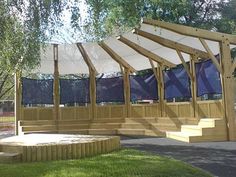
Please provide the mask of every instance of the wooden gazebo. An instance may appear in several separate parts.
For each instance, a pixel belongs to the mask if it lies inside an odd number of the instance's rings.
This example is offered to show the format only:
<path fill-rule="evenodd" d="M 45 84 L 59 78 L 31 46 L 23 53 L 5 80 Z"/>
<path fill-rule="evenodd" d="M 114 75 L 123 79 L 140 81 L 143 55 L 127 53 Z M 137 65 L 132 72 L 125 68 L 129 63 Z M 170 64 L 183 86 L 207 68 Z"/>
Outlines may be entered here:
<path fill-rule="evenodd" d="M 74 133 L 93 134 L 116 134 L 149 135 L 164 136 L 190 142 L 209 141 L 236 141 L 236 123 L 234 107 L 235 92 L 233 75 L 236 65 L 236 61 L 231 58 L 231 49 L 236 46 L 236 36 L 232 35 L 209 31 L 161 21 L 149 19 L 143 19 L 140 28 L 136 28 L 132 31 L 116 38 L 110 38 L 98 43 L 54 44 L 49 46 L 42 52 L 41 67 L 31 72 L 54 74 L 53 100 L 54 100 L 53 106 L 47 107 L 27 107 L 22 104 L 22 89 L 20 72 L 16 74 L 16 98 L 15 102 L 16 112 L 16 134 L 42 132 Z M 82 73 L 89 74 L 89 84 L 90 102 L 84 106 L 60 107 L 59 78 L 59 74 L 77 74 Z M 198 98 L 197 91 L 197 82 L 195 69 L 195 64 L 208 59 L 210 59 L 220 76 L 222 89 L 222 99 L 202 101 Z M 134 73 L 139 70 L 147 69 L 151 68 L 157 81 L 158 95 L 158 101 L 150 104 L 132 104 L 130 92 L 130 74 Z M 110 72 L 119 72 L 123 74 L 124 96 L 124 103 L 119 105 L 109 104 L 103 105 L 97 104 L 96 89 L 96 75 Z M 170 70 L 178 65 L 182 65 L 186 72 L 190 81 L 191 95 L 190 101 L 180 102 L 167 102 L 165 99 L 165 87 L 163 73 L 164 70 Z"/>

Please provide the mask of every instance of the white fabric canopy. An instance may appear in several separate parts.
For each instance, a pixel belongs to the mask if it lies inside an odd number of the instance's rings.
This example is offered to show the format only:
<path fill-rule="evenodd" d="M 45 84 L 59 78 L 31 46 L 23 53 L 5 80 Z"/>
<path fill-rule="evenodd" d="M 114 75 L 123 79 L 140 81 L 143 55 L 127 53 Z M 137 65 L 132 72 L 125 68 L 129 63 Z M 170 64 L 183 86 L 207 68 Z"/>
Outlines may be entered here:
<path fill-rule="evenodd" d="M 58 48 L 59 56 L 59 74 L 75 74 L 82 73 L 86 74 L 90 72 L 79 50 L 75 44 L 60 44 Z M 83 46 L 89 57 L 92 63 L 95 67 L 98 73 L 104 73 L 119 72 L 120 68 L 119 64 L 96 43 L 84 43 Z M 104 41 L 107 45 L 130 65 L 137 70 L 141 70 L 151 68 L 151 66 L 148 59 L 117 39 L 115 38 L 110 38 Z M 178 56 L 175 50 L 165 47 L 159 44 L 141 36 L 128 32 L 122 36 L 161 57 L 175 64 L 181 64 L 181 61 Z M 147 32 L 161 37 L 176 42 L 204 51 L 205 50 L 200 41 L 196 38 L 188 36 L 181 35 L 177 33 L 161 28 L 150 25 L 142 24 L 140 29 Z M 32 72 L 46 73 L 44 74 L 51 74 L 54 72 L 53 55 L 53 49 L 52 45 L 48 45 L 45 50 L 46 51 L 41 51 L 41 66 Z M 219 53 L 219 44 L 213 41 L 205 40 L 211 50 L 215 55 Z M 185 61 L 189 61 L 190 57 L 189 55 L 182 52 Z M 236 46 L 231 45 L 231 49 Z"/>

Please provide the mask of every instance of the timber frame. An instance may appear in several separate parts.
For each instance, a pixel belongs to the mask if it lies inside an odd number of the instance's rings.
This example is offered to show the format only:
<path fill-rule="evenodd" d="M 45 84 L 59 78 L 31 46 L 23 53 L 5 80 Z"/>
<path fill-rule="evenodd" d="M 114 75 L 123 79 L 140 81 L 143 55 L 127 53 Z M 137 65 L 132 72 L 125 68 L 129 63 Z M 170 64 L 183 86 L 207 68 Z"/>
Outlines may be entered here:
<path fill-rule="evenodd" d="M 191 101 L 192 117 L 199 117 L 197 97 L 197 93 L 195 70 L 195 63 L 199 61 L 199 59 L 211 59 L 221 76 L 222 84 L 222 116 L 226 122 L 227 132 L 229 141 L 236 141 L 236 126 L 234 106 L 235 90 L 233 74 L 236 67 L 236 60 L 231 60 L 230 45 L 236 45 L 236 36 L 232 35 L 209 31 L 161 21 L 149 19 L 143 19 L 141 23 L 165 29 L 179 34 L 196 38 L 200 41 L 205 50 L 203 51 L 190 46 L 185 45 L 141 30 L 136 28 L 133 31 L 134 34 L 139 35 L 155 42 L 165 47 L 175 50 L 187 73 L 191 81 L 192 99 Z M 123 36 L 119 36 L 117 39 L 133 50 L 147 58 L 158 82 L 158 92 L 159 102 L 156 108 L 160 110 L 160 116 L 162 117 L 166 116 L 166 108 L 167 104 L 164 98 L 164 93 L 163 68 L 171 68 L 177 65 L 145 48 L 135 43 Z M 117 53 L 103 41 L 98 44 L 115 61 L 120 65 L 121 71 L 124 77 L 125 111 L 125 117 L 132 117 L 132 105 L 130 101 L 130 93 L 129 74 L 136 72 L 136 69 L 129 64 Z M 99 117 L 98 112 L 98 107 L 96 103 L 96 75 L 99 74 L 81 43 L 77 43 L 76 45 L 89 69 L 90 77 L 90 81 L 91 119 L 96 119 Z M 60 120 L 59 105 L 60 101 L 59 90 L 59 77 L 58 62 L 59 58 L 58 53 L 58 44 L 53 44 L 54 64 L 54 80 L 55 78 L 54 87 L 54 120 Z M 15 83 L 16 95 L 15 99 L 16 121 L 17 126 L 17 121 L 22 119 L 20 112 L 23 106 L 21 106 L 21 95 L 20 76 L 20 72 L 17 72 L 15 76 Z M 216 59 L 213 53 L 207 44 L 205 40 L 208 40 L 218 42 L 220 47 L 220 60 Z M 182 53 L 189 54 L 190 58 L 189 67 L 186 63 L 182 54 Z"/>

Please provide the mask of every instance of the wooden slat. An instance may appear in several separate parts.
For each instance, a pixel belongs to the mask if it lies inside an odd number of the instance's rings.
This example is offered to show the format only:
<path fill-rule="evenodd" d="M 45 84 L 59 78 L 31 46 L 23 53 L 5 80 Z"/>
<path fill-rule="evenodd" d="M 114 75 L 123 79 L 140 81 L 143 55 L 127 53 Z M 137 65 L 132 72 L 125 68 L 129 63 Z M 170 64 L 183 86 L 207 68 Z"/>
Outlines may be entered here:
<path fill-rule="evenodd" d="M 96 74 L 98 74 L 97 70 L 96 69 L 88 55 L 86 51 L 81 43 L 78 43 L 76 44 L 82 55 L 84 60 L 89 68 L 90 68 L 94 71 L 95 71 Z"/>
<path fill-rule="evenodd" d="M 212 60 L 218 71 L 222 74 L 222 69 L 218 61 L 211 50 L 210 49 L 208 45 L 207 44 L 204 39 L 200 38 L 199 39 L 205 49 L 209 54 L 210 55 L 210 59 Z"/>
<path fill-rule="evenodd" d="M 139 29 L 135 28 L 133 31 L 133 33 L 144 37 L 160 44 L 166 47 L 176 50 L 178 50 L 185 53 L 195 55 L 199 57 L 200 58 L 209 58 L 209 54 L 207 52 L 199 50 L 183 44 L 167 39 L 164 38 L 147 32 L 143 31 Z"/>
<path fill-rule="evenodd" d="M 169 30 L 180 34 L 200 38 L 208 39 L 209 40 L 221 42 L 224 37 L 229 39 L 229 42 L 233 44 L 236 44 L 236 36 L 234 35 L 224 34 L 226 33 L 212 32 L 210 31 L 197 28 L 190 27 L 182 25 L 165 22 L 157 20 L 149 19 L 144 19 L 143 18 L 142 23 L 150 25 L 155 26 Z"/>
<path fill-rule="evenodd" d="M 185 61 L 183 56 L 179 50 L 176 50 L 177 53 L 186 71 L 190 79 L 192 79 L 192 74 L 191 74 L 188 66 Z"/>
<path fill-rule="evenodd" d="M 111 57 L 112 58 L 117 62 L 124 67 L 128 69 L 133 73 L 134 72 L 136 72 L 136 70 L 130 65 L 120 56 L 113 50 L 104 42 L 103 41 L 99 43 L 99 47 L 100 45 Z"/>
<path fill-rule="evenodd" d="M 162 64 L 171 68 L 171 67 L 175 67 L 176 65 L 161 57 L 146 49 L 138 45 L 133 42 L 122 36 L 119 36 L 118 39 L 119 40 L 133 49 L 142 55 L 143 55 L 148 58 L 159 63 L 163 63 Z"/>

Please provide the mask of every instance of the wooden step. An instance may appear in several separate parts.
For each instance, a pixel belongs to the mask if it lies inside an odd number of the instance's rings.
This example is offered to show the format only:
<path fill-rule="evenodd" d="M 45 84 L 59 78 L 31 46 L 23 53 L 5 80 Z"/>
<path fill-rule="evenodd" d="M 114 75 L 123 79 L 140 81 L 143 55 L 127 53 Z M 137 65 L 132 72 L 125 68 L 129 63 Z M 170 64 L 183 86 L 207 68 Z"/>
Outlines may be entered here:
<path fill-rule="evenodd" d="M 150 124 L 148 123 L 124 123 L 120 126 L 124 129 L 150 129 Z"/>
<path fill-rule="evenodd" d="M 89 135 L 116 135 L 117 134 L 117 130 L 115 129 L 89 129 L 88 132 Z"/>
<path fill-rule="evenodd" d="M 20 122 L 19 120 L 19 125 L 22 126 L 33 126 L 48 125 L 55 125 L 56 122 L 51 120 L 45 120 L 31 121 L 27 121 L 21 120 Z"/>
<path fill-rule="evenodd" d="M 118 129 L 117 132 L 117 134 L 122 135 L 145 135 L 145 129 Z"/>
<path fill-rule="evenodd" d="M 39 126 L 23 126 L 22 129 L 23 132 L 34 131 L 56 131 L 56 126 L 54 125 L 43 125 Z"/>
<path fill-rule="evenodd" d="M 182 132 L 166 132 L 166 137 L 169 138 L 177 140 L 186 142 L 190 142 L 190 136 L 201 136 L 201 134 L 195 133 L 191 133 L 191 135 L 188 131 L 188 133 Z"/>
<path fill-rule="evenodd" d="M 117 129 L 121 127 L 121 124 L 119 123 L 94 123 L 90 124 L 89 128 L 92 129 Z"/>
<path fill-rule="evenodd" d="M 0 163 L 11 163 L 20 162 L 22 158 L 22 155 L 19 153 L 12 153 L 4 152 L 0 152 Z"/>
<path fill-rule="evenodd" d="M 202 127 L 213 127 L 222 126 L 226 126 L 225 121 L 224 119 L 220 118 L 204 118 L 200 120 L 198 125 Z"/>
<path fill-rule="evenodd" d="M 104 118 L 100 119 L 96 119 L 92 120 L 92 123 L 121 123 L 125 122 L 125 119 L 123 118 Z"/>
<path fill-rule="evenodd" d="M 152 136 L 165 137 L 166 133 L 165 135 L 165 132 L 160 131 L 146 130 L 145 131 L 145 135 L 148 136 Z"/>
<path fill-rule="evenodd" d="M 59 130 L 58 133 L 69 134 L 80 134 L 87 135 L 88 133 L 88 129 L 72 129 L 68 130 Z"/>
<path fill-rule="evenodd" d="M 126 118 L 125 121 L 127 123 L 142 123 L 140 124 L 145 123 L 156 123 L 156 118 L 150 118 L 144 117 L 146 118 Z"/>
<path fill-rule="evenodd" d="M 77 129 L 88 129 L 89 128 L 89 124 L 68 124 L 66 125 L 60 125 L 58 126 L 59 130 L 67 130 L 74 129 L 72 130 Z"/>
<path fill-rule="evenodd" d="M 180 125 L 170 124 L 157 123 L 153 123 L 152 125 L 151 123 L 151 129 L 153 130 L 157 130 L 155 129 L 162 131 L 179 131 L 180 129 Z"/>

